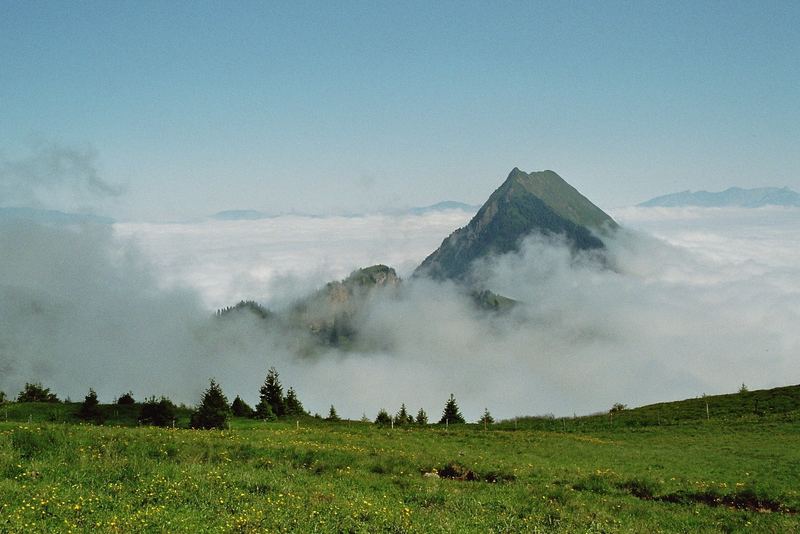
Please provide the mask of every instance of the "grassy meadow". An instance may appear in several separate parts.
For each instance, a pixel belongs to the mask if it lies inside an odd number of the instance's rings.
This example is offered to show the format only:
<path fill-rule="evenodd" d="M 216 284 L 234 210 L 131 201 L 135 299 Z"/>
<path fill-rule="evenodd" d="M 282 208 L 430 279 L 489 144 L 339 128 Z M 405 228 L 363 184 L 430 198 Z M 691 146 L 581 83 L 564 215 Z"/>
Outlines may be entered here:
<path fill-rule="evenodd" d="M 579 425 L 577 420 L 551 420 L 552 429 L 529 428 L 521 420 L 516 431 L 510 421 L 487 428 L 469 425 L 392 428 L 357 422 L 328 422 L 312 419 L 270 423 L 234 418 L 228 431 L 126 426 L 131 415 L 103 407 L 116 417 L 103 426 L 69 423 L 69 412 L 75 405 L 7 404 L 0 408 L 0 532 L 748 532 L 798 532 L 800 523 L 800 411 L 718 418 L 627 425 L 602 418 Z"/>

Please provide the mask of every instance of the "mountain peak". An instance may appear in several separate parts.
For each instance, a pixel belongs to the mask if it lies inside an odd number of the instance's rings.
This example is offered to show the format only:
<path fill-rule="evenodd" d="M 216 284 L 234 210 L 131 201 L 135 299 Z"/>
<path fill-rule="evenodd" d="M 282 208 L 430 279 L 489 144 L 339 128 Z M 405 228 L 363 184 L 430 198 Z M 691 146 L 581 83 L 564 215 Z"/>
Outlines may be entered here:
<path fill-rule="evenodd" d="M 483 257 L 517 250 L 522 239 L 531 233 L 538 232 L 547 235 L 564 235 L 573 247 L 580 249 L 594 249 L 603 247 L 602 241 L 592 232 L 613 229 L 618 225 L 612 219 L 553 171 L 549 170 L 527 173 L 515 167 L 504 182 L 489 198 L 468 225 L 455 231 L 415 271 L 414 275 L 425 275 L 437 278 L 463 279 L 468 276 L 473 261 Z"/>

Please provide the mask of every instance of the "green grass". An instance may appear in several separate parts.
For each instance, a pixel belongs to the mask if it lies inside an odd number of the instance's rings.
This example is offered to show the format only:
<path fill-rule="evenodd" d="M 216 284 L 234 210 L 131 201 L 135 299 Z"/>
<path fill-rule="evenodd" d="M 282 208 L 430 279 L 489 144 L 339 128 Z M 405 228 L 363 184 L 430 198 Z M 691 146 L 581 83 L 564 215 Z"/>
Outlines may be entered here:
<path fill-rule="evenodd" d="M 355 422 L 329 423 L 306 419 L 300 423 L 267 423 L 236 419 L 227 431 L 203 431 L 39 422 L 0 422 L 0 532 L 634 532 L 791 532 L 800 530 L 800 417 L 795 413 L 734 420 L 688 421 L 678 425 L 605 427 L 587 431 L 501 430 L 464 426 L 393 429 Z M 437 471 L 455 479 L 425 475 Z"/>
<path fill-rule="evenodd" d="M 800 408 L 800 385 L 721 395 L 716 395 L 678 401 L 661 403 L 628 409 L 613 414 L 605 413 L 587 416 L 562 418 L 546 417 L 521 417 L 501 422 L 497 427 L 504 429 L 529 429 L 559 431 L 587 431 L 631 427 L 681 425 L 709 419 L 714 421 L 747 422 L 757 421 L 763 418 L 784 418 L 794 419 Z"/>

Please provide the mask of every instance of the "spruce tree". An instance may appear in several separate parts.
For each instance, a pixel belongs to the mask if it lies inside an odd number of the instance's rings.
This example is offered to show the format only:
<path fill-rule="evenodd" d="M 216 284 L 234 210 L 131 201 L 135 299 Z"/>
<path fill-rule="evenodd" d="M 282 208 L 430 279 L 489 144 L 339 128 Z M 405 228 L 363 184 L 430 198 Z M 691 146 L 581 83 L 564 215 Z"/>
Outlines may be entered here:
<path fill-rule="evenodd" d="M 50 389 L 43 387 L 41 383 L 26 383 L 24 389 L 19 394 L 17 398 L 17 402 L 40 402 L 57 403 L 60 401 L 55 394 L 50 392 Z"/>
<path fill-rule="evenodd" d="M 341 421 L 341 420 L 336 411 L 334 406 L 332 405 L 331 404 L 328 416 L 326 418 L 327 421 L 331 421 L 336 422 Z"/>
<path fill-rule="evenodd" d="M 307 415 L 301 402 L 297 396 L 295 391 L 291 386 L 287 391 L 286 396 L 284 400 L 286 415 L 296 416 Z"/>
<path fill-rule="evenodd" d="M 255 411 L 244 401 L 237 395 L 231 405 L 231 411 L 234 416 L 241 417 L 252 417 Z"/>
<path fill-rule="evenodd" d="M 395 426 L 401 426 L 413 423 L 414 420 L 413 417 L 408 414 L 406 407 L 403 402 L 400 409 L 395 416 L 394 421 Z"/>
<path fill-rule="evenodd" d="M 479 420 L 478 422 L 483 425 L 486 426 L 494 423 L 494 419 L 491 415 L 487 408 L 486 407 L 484 413 L 482 416 Z"/>
<path fill-rule="evenodd" d="M 271 367 L 269 370 L 263 386 L 260 389 L 260 401 L 256 411 L 259 415 L 267 413 L 263 403 L 269 404 L 271 410 L 275 417 L 280 417 L 286 414 L 282 385 L 279 380 L 279 376 L 275 367 Z M 259 412 L 259 406 L 261 409 Z"/>
<path fill-rule="evenodd" d="M 230 410 L 227 399 L 222 391 L 221 387 L 211 378 L 209 387 L 203 394 L 201 403 L 197 410 L 192 414 L 190 424 L 192 428 L 212 429 L 213 428 L 223 429 L 227 427 L 227 421 L 230 414 Z"/>
<path fill-rule="evenodd" d="M 451 393 L 449 400 L 447 401 L 441 418 L 438 424 L 450 424 L 465 423 L 465 420 L 461 414 L 453 394 Z"/>
<path fill-rule="evenodd" d="M 382 408 L 378 413 L 374 424 L 381 425 L 389 425 L 392 423 L 392 419 L 386 410 Z"/>
<path fill-rule="evenodd" d="M 416 424 L 422 426 L 427 425 L 428 423 L 428 417 L 424 409 L 420 408 L 416 417 Z"/>
<path fill-rule="evenodd" d="M 99 408 L 99 402 L 95 391 L 90 388 L 88 393 L 85 398 L 78 411 L 76 416 L 85 421 L 92 421 L 98 423 L 98 424 L 102 422 L 103 418 L 102 414 Z"/>
<path fill-rule="evenodd" d="M 5 392 L 0 390 L 0 404 L 1 404 L 5 403 L 6 399 L 6 395 Z"/>
<path fill-rule="evenodd" d="M 121 405 L 131 405 L 135 404 L 135 400 L 133 396 L 132 391 L 128 391 L 122 395 L 116 400 L 116 404 Z"/>
<path fill-rule="evenodd" d="M 157 401 L 154 395 L 144 401 L 141 405 L 140 412 L 138 419 L 140 424 L 144 424 L 165 427 L 174 423 L 176 416 L 176 406 L 166 397 L 163 396 Z"/>

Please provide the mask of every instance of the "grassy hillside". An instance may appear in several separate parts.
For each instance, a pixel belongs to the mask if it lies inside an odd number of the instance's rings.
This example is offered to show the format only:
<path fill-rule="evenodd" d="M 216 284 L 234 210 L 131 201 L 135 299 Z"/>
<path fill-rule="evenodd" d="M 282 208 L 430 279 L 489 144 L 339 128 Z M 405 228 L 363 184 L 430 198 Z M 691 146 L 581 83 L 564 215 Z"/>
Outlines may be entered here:
<path fill-rule="evenodd" d="M 544 417 L 521 417 L 500 423 L 499 428 L 512 429 L 568 430 L 573 431 L 600 429 L 611 427 L 665 426 L 700 421 L 708 419 L 716 421 L 751 421 L 764 416 L 775 416 L 786 415 L 792 417 L 800 410 L 800 385 L 720 395 L 715 395 L 625 409 L 614 413 L 604 413 L 586 416 L 562 418 Z"/>
<path fill-rule="evenodd" d="M 0 423 L 0 532 L 612 532 L 791 532 L 800 529 L 797 513 L 800 508 L 800 422 L 763 418 L 756 424 L 697 422 L 679 426 L 605 430 L 588 433 L 483 430 L 473 427 L 390 429 L 362 423 L 306 422 L 296 429 L 295 424 L 236 421 L 233 431 L 217 431 L 73 425 Z"/>

